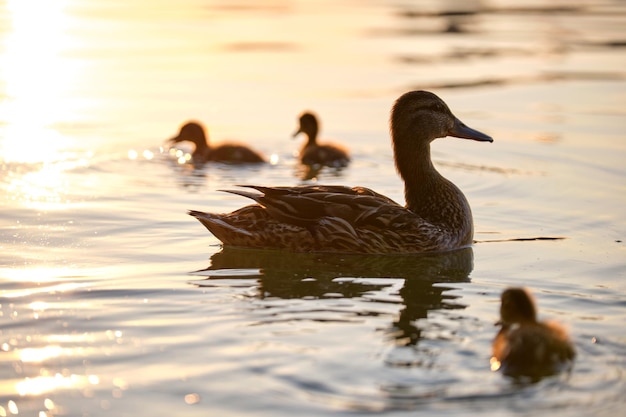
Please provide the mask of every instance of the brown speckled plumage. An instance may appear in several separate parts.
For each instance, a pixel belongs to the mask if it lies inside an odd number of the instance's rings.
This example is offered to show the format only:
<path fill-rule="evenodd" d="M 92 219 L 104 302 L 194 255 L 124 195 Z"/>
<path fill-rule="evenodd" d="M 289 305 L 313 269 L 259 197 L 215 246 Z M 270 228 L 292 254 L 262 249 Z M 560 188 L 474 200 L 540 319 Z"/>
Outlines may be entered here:
<path fill-rule="evenodd" d="M 436 95 L 423 91 L 414 91 L 404 95 L 397 100 L 392 110 L 391 129 L 396 166 L 405 183 L 406 208 L 388 198 L 364 187 L 323 186 L 265 187 L 247 185 L 259 192 L 241 191 L 228 191 L 252 199 L 258 203 L 228 214 L 215 214 L 193 211 L 189 213 L 205 225 L 224 245 L 268 249 L 283 249 L 299 251 L 359 253 L 416 253 L 448 251 L 472 245 L 473 225 L 470 207 L 462 192 L 437 172 L 430 159 L 430 142 L 438 137 L 454 136 L 482 141 L 493 141 L 489 136 L 469 128 L 457 119 Z"/>
<path fill-rule="evenodd" d="M 168 142 L 177 143 L 187 141 L 194 143 L 195 148 L 192 154 L 194 163 L 203 163 L 211 161 L 215 162 L 238 163 L 259 163 L 264 162 L 264 158 L 259 154 L 251 149 L 243 145 L 226 143 L 213 147 L 209 146 L 206 134 L 204 129 L 198 122 L 188 122 L 181 127 L 178 135 L 169 139 Z"/>
<path fill-rule="evenodd" d="M 299 156 L 302 163 L 306 165 L 313 165 L 337 167 L 342 167 L 347 166 L 350 160 L 349 156 L 346 150 L 336 145 L 328 144 L 317 144 L 317 137 L 319 130 L 319 125 L 317 117 L 312 112 L 305 112 L 299 118 L 299 128 L 293 135 L 295 138 L 298 134 L 303 133 L 307 136 L 307 140 L 300 150 Z"/>
<path fill-rule="evenodd" d="M 528 377 L 534 380 L 547 376 L 555 374 L 571 363 L 575 357 L 575 350 L 569 339 L 566 331 L 555 322 L 537 322 L 535 303 L 530 293 L 525 288 L 509 288 L 502 293 L 499 324 L 501 328 L 493 342 L 492 370 L 500 370 L 506 375 L 516 377 Z"/>

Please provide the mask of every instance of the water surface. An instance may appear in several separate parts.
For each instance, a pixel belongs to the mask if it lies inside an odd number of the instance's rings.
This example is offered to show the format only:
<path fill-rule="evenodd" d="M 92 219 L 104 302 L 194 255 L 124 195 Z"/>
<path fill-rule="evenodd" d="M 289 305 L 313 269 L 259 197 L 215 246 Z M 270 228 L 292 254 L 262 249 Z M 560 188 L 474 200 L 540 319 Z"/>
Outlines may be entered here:
<path fill-rule="evenodd" d="M 548 2 L 320 2 L 303 0 L 256 3 L 207 1 L 54 1 L 4 0 L 0 11 L 0 415 L 311 415 L 467 415 L 524 415 L 542 410 L 559 416 L 615 414 L 624 407 L 626 351 L 625 208 L 625 8 L 621 1 L 560 3 Z M 338 256 L 226 250 L 186 210 L 231 211 L 249 202 L 218 190 L 244 183 L 279 185 L 313 183 L 363 185 L 403 202 L 403 187 L 394 169 L 388 131 L 390 105 L 402 93 L 419 87 L 439 94 L 459 118 L 496 138 L 492 144 L 442 138 L 432 145 L 436 167 L 463 190 L 473 207 L 477 241 L 472 248 L 443 255 L 414 257 Z M 542 317 L 560 320 L 569 330 L 579 353 L 572 372 L 522 387 L 488 368 L 501 290 L 512 285 L 526 285 L 535 293 Z M 273 160 L 265 166 L 189 166 L 169 152 L 164 142 L 189 118 L 206 123 L 213 141 L 233 139 L 250 144 Z M 323 170 L 308 180 L 294 153 L 301 143 L 290 139 L 300 111 L 314 109 L 322 119 L 322 136 L 349 147 L 354 161 L 344 170 Z"/>

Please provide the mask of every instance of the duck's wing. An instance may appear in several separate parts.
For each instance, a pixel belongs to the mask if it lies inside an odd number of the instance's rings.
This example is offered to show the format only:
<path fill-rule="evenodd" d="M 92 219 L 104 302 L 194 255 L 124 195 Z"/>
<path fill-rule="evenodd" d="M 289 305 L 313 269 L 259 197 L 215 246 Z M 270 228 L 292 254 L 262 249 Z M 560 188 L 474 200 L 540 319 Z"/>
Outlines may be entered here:
<path fill-rule="evenodd" d="M 303 227 L 309 227 L 323 218 L 336 218 L 347 222 L 355 227 L 377 218 L 382 214 L 394 209 L 407 210 L 392 200 L 367 188 L 362 187 L 326 186 L 268 187 L 249 185 L 244 185 L 244 187 L 255 189 L 262 194 L 247 191 L 235 190 L 224 190 L 231 193 L 250 198 L 267 209 L 268 213 L 277 220 Z"/>
<path fill-rule="evenodd" d="M 366 253 L 413 253 L 442 251 L 449 247 L 448 237 L 436 226 L 429 223 L 411 211 L 386 197 L 362 187 L 351 188 L 339 186 L 317 186 L 280 187 L 244 186 L 253 190 L 226 190 L 229 192 L 249 198 L 258 203 L 243 208 L 229 214 L 216 214 L 193 211 L 188 213 L 195 217 L 226 245 L 245 247 L 284 249 L 307 252 Z"/>

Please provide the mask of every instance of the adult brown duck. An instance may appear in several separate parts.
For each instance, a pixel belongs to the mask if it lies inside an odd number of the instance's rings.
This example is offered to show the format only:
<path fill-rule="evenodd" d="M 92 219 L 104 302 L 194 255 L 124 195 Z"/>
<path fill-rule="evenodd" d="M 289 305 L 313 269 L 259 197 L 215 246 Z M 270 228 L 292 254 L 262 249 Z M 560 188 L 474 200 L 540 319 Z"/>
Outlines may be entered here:
<path fill-rule="evenodd" d="M 447 105 L 432 92 L 414 91 L 403 95 L 396 101 L 391 113 L 391 131 L 396 167 L 405 183 L 406 208 L 368 188 L 317 185 L 282 187 L 245 186 L 259 191 L 229 190 L 229 192 L 250 198 L 258 203 L 227 214 L 216 214 L 190 210 L 189 214 L 196 218 L 227 246 L 313 252 L 369 253 L 379 254 L 439 252 L 471 246 L 473 237 L 473 222 L 470 206 L 462 192 L 451 182 L 438 173 L 431 161 L 430 144 L 434 139 L 449 136 L 491 142 L 492 138 L 467 126 L 452 114 Z"/>
<path fill-rule="evenodd" d="M 294 138 L 303 132 L 307 137 L 307 140 L 300 150 L 299 155 L 300 161 L 306 165 L 314 165 L 336 167 L 344 167 L 348 165 L 350 158 L 346 150 L 336 145 L 330 144 L 318 144 L 317 139 L 319 128 L 318 118 L 311 112 L 304 112 L 299 118 L 299 127 L 293 135 Z"/>
<path fill-rule="evenodd" d="M 258 153 L 243 145 L 238 144 L 226 143 L 211 147 L 208 143 L 207 136 L 203 127 L 198 122 L 188 122 L 181 127 L 179 132 L 176 136 L 169 139 L 168 142 L 177 143 L 185 141 L 192 142 L 195 146 L 192 156 L 194 163 L 204 163 L 209 161 L 231 163 L 260 163 L 265 161 L 263 157 Z"/>
<path fill-rule="evenodd" d="M 554 322 L 538 322 L 535 303 L 530 293 L 525 288 L 508 288 L 501 294 L 500 320 L 498 324 L 501 328 L 493 342 L 493 355 L 491 359 L 491 370 L 500 370 L 506 375 L 514 377 L 527 377 L 534 380 L 555 374 L 569 365 L 575 357 L 575 350 L 567 335 L 566 331 L 558 324 Z"/>

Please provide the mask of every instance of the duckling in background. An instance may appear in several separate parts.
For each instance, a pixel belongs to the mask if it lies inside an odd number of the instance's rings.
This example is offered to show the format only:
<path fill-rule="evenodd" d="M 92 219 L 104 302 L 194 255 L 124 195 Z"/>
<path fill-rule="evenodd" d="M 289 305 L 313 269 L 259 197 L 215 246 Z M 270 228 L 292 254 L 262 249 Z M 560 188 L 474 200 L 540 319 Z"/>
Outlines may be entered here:
<path fill-rule="evenodd" d="M 431 160 L 430 143 L 437 138 L 452 136 L 486 142 L 494 141 L 490 136 L 470 128 L 453 115 L 446 104 L 435 94 L 425 91 L 412 91 L 401 96 L 394 104 L 391 115 L 391 133 L 396 167 L 405 183 L 406 207 L 367 188 L 356 187 L 313 185 L 281 187 L 246 186 L 257 191 L 227 191 L 255 200 L 258 204 L 247 206 L 228 214 L 215 214 L 192 210 L 188 213 L 199 221 L 227 246 L 263 249 L 281 249 L 303 252 L 363 253 L 380 254 L 443 252 L 470 246 L 473 241 L 473 222 L 470 206 L 460 189 L 436 171 Z"/>
<path fill-rule="evenodd" d="M 497 324 L 502 326 L 493 343 L 493 356 L 490 361 L 492 370 L 501 370 L 505 375 L 515 377 L 527 377 L 534 381 L 546 376 L 554 375 L 571 364 L 575 357 L 575 349 L 568 337 L 567 333 L 559 324 L 552 322 L 538 322 L 535 302 L 529 291 L 523 288 L 508 288 L 501 294 L 500 320 Z"/>
<path fill-rule="evenodd" d="M 306 165 L 314 165 L 336 167 L 343 167 L 347 166 L 350 160 L 347 151 L 335 145 L 327 144 L 317 144 L 317 137 L 319 129 L 319 125 L 317 117 L 312 112 L 304 112 L 299 119 L 299 128 L 293 135 L 294 138 L 303 132 L 307 137 L 307 141 L 303 146 L 300 151 L 299 157 L 301 162 Z"/>
<path fill-rule="evenodd" d="M 204 128 L 198 122 L 188 122 L 181 127 L 178 135 L 169 139 L 168 142 L 175 143 L 186 141 L 191 142 L 195 144 L 195 148 L 192 154 L 193 163 L 203 163 L 211 161 L 217 162 L 236 163 L 258 163 L 265 162 L 265 159 L 258 153 L 243 145 L 235 144 L 223 144 L 213 147 L 209 146 L 207 138 Z"/>

